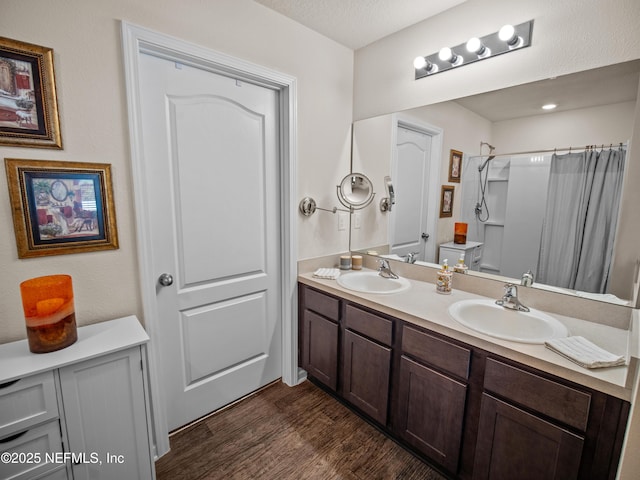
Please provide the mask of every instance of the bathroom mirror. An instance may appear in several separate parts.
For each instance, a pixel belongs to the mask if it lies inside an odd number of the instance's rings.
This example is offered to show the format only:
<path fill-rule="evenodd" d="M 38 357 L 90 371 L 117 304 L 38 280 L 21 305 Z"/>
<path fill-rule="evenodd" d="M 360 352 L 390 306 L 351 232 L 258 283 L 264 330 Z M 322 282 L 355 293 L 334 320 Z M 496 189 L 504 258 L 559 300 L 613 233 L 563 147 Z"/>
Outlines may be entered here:
<path fill-rule="evenodd" d="M 345 207 L 356 210 L 364 208 L 372 202 L 374 197 L 373 185 L 369 178 L 365 175 L 360 173 L 351 173 L 344 177 L 340 184 L 337 187 L 337 195 L 339 200 Z"/>
<path fill-rule="evenodd" d="M 551 155 L 553 150 L 571 147 L 583 150 L 586 145 L 598 145 L 598 149 L 631 140 L 635 118 L 640 71 L 640 60 L 619 64 L 450 101 L 358 121 L 354 125 L 354 148 L 353 169 L 369 172 L 375 182 L 382 182 L 385 175 L 392 175 L 396 189 L 396 208 L 400 210 L 403 200 L 403 187 L 395 172 L 398 150 L 412 144 L 398 142 L 400 123 L 423 126 L 431 135 L 426 147 L 419 151 L 431 156 L 429 161 L 438 163 L 437 177 L 428 188 L 438 190 L 436 195 L 430 195 L 425 209 L 425 201 L 412 207 L 436 218 L 432 230 L 414 233 L 421 235 L 425 244 L 432 243 L 419 260 L 431 266 L 438 262 L 438 246 L 453 239 L 454 222 L 468 221 L 470 237 L 475 226 L 472 222 L 474 211 L 462 213 L 463 205 L 475 205 L 477 192 L 464 181 L 477 185 L 478 171 L 474 164 L 481 165 L 487 158 L 488 148 L 480 149 L 481 141 L 495 145 L 496 158 L 490 162 L 496 181 L 507 172 L 512 159 L 506 153 L 547 151 L 544 155 Z M 395 208 L 392 212 L 368 211 L 358 219 L 352 218 L 351 250 L 388 254 L 391 230 Z M 636 269 L 614 263 L 610 276 L 615 279 L 616 289 L 594 299 L 619 303 L 631 300 Z M 452 218 L 438 218 L 440 185 L 449 185 L 455 188 Z M 449 181 L 450 150 L 463 152 L 463 166 L 459 182 Z M 496 270 L 469 272 L 482 277 L 519 282 L 522 272 L 505 275 Z M 493 212 L 505 212 L 508 203 L 494 199 Z M 576 292 L 536 283 L 534 287 L 572 294 Z M 559 105 L 553 112 L 541 111 L 542 104 L 550 101 Z M 524 203 L 543 202 L 537 192 Z M 629 157 L 627 148 L 626 167 L 637 160 Z M 506 188 L 507 183 L 496 183 L 497 189 Z M 521 218 L 523 225 L 527 223 L 527 218 Z M 621 217 L 618 224 L 626 220 Z"/>

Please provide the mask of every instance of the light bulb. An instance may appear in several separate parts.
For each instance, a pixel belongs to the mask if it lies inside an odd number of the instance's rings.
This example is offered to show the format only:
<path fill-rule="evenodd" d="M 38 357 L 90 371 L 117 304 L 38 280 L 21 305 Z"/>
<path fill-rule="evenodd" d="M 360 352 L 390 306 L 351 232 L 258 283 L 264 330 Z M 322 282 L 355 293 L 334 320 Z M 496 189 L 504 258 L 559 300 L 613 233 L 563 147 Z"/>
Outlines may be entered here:
<path fill-rule="evenodd" d="M 503 41 L 508 44 L 510 49 L 516 48 L 520 46 L 523 42 L 522 38 L 516 35 L 515 29 L 513 25 L 507 24 L 502 27 L 499 31 L 498 35 L 499 39 Z"/>
<path fill-rule="evenodd" d="M 508 24 L 502 27 L 499 31 L 499 38 L 503 41 L 509 43 L 513 41 L 513 38 L 515 34 L 515 30 L 513 26 Z"/>
<path fill-rule="evenodd" d="M 443 61 L 451 61 L 454 56 L 453 51 L 448 47 L 443 47 L 439 52 L 439 59 Z"/>
<path fill-rule="evenodd" d="M 551 104 L 546 104 L 542 106 L 542 109 L 547 110 L 551 110 L 556 108 L 557 106 L 557 104 L 549 103 Z"/>
<path fill-rule="evenodd" d="M 467 50 L 472 53 L 476 53 L 480 50 L 481 50 L 483 46 L 479 38 L 475 37 L 470 38 L 466 44 L 466 46 Z"/>
<path fill-rule="evenodd" d="M 462 56 L 455 53 L 450 47 L 445 47 L 440 50 L 438 55 L 440 60 L 445 61 L 451 63 L 452 66 L 456 66 L 461 65 L 464 60 Z"/>
<path fill-rule="evenodd" d="M 471 53 L 476 54 L 479 58 L 484 58 L 490 55 L 491 51 L 482 43 L 480 39 L 476 37 L 471 37 L 473 38 L 469 39 L 466 45 L 466 49 Z"/>
<path fill-rule="evenodd" d="M 417 56 L 414 60 L 413 64 L 415 69 L 419 70 L 427 66 L 427 62 L 425 58 L 421 56 Z"/>

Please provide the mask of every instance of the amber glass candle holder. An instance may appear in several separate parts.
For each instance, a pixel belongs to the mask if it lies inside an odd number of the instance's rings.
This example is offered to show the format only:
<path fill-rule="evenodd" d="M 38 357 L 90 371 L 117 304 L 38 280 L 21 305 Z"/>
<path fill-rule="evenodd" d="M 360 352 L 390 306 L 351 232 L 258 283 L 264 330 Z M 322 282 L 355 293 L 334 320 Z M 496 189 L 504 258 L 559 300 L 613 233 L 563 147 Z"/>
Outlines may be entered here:
<path fill-rule="evenodd" d="M 455 223 L 454 228 L 454 244 L 466 244 L 467 233 L 468 225 L 467 223 Z"/>
<path fill-rule="evenodd" d="M 74 343 L 77 339 L 77 330 L 75 316 L 74 299 L 71 275 L 52 275 L 30 279 L 21 283 L 20 287 L 26 326 L 28 342 L 30 351 L 34 353 L 46 353 L 62 349 Z"/>

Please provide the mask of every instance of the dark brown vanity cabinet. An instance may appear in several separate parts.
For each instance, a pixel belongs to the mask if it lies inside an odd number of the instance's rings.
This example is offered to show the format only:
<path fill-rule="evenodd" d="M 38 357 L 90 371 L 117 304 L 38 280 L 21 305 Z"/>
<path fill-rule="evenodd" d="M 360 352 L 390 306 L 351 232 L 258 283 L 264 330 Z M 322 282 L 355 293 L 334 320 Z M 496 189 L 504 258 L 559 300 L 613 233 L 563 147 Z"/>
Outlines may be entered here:
<path fill-rule="evenodd" d="M 337 390 L 338 374 L 338 346 L 339 338 L 340 300 L 336 298 L 306 287 L 300 287 L 300 364 L 310 375 L 333 390 Z"/>
<path fill-rule="evenodd" d="M 486 363 L 473 474 L 473 480 L 495 480 L 516 478 L 526 480 L 614 479 L 617 467 L 629 406 L 627 402 L 587 389 L 579 389 L 559 379 L 547 377 L 494 358 L 487 358 Z"/>
<path fill-rule="evenodd" d="M 381 314 L 360 305 L 300 284 L 300 363 L 312 378 L 324 384 L 359 411 L 377 422 L 385 431 L 451 477 L 462 480 L 615 480 L 630 406 L 626 401 L 568 381 L 407 322 Z"/>
<path fill-rule="evenodd" d="M 396 425 L 397 435 L 416 449 L 451 472 L 457 472 L 460 455 L 467 393 L 467 384 L 471 355 L 470 350 L 429 334 L 404 325 L 402 336 L 399 380 L 398 413 Z"/>
<path fill-rule="evenodd" d="M 299 358 L 301 366 L 307 371 L 309 376 L 329 387 L 358 409 L 382 425 L 387 424 L 392 354 L 392 346 L 394 322 L 364 309 L 301 284 L 299 291 L 300 309 L 300 353 Z"/>
<path fill-rule="evenodd" d="M 549 479 L 566 480 L 577 479 L 583 451 L 591 397 L 588 393 L 582 392 L 492 359 L 487 359 L 476 453 L 473 479 L 509 479 L 536 480 Z M 563 425 L 573 428 L 576 434 Z"/>
<path fill-rule="evenodd" d="M 387 420 L 391 365 L 392 355 L 393 322 L 387 319 L 359 308 L 348 303 L 345 307 L 344 323 L 345 327 L 343 342 L 343 375 L 342 396 L 348 401 L 381 424 L 386 426 Z"/>

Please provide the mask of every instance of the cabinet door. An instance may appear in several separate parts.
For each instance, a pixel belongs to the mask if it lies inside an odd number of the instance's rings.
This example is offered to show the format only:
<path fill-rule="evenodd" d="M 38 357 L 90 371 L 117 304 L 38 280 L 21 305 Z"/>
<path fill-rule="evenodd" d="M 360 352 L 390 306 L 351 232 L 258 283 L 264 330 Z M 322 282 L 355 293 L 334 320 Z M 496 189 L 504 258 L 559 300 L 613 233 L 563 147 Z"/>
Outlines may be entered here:
<path fill-rule="evenodd" d="M 73 458 L 73 475 L 75 480 L 92 480 L 151 479 L 153 466 L 151 460 L 141 354 L 141 348 L 137 347 L 65 367 L 60 370 L 60 376 L 64 413 L 64 422 L 68 433 L 69 451 L 75 454 L 84 454 L 84 458 Z"/>
<path fill-rule="evenodd" d="M 391 349 L 367 339 L 347 329 L 344 334 L 343 349 L 343 397 L 384 426 L 387 418 L 391 356 Z"/>
<path fill-rule="evenodd" d="M 401 359 L 398 412 L 398 434 L 411 445 L 452 472 L 457 472 L 462 438 L 467 386 L 403 356 Z"/>
<path fill-rule="evenodd" d="M 577 478 L 581 459 L 584 439 L 574 434 L 493 397 L 483 393 L 473 479 L 510 480 L 569 480 Z"/>
<path fill-rule="evenodd" d="M 303 310 L 303 317 L 302 367 L 312 376 L 334 390 L 337 388 L 338 365 L 338 324 L 328 320 L 323 317 L 308 310 Z"/>

